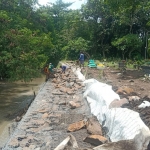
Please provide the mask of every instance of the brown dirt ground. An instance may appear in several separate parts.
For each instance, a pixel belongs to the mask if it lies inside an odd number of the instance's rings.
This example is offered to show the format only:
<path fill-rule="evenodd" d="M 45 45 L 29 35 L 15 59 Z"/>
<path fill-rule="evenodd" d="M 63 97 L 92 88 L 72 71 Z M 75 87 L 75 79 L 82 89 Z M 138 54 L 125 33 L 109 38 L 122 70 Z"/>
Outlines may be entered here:
<path fill-rule="evenodd" d="M 144 76 L 144 72 L 141 70 L 126 70 L 126 73 L 123 75 L 122 75 L 120 70 L 119 69 L 107 68 L 102 72 L 103 71 L 93 68 L 89 68 L 87 72 L 87 78 L 94 78 L 99 81 L 102 82 L 112 85 L 115 92 L 119 87 L 124 86 L 126 86 L 132 88 L 134 90 L 135 94 L 142 98 L 146 96 L 150 97 L 150 80 L 143 81 Z"/>

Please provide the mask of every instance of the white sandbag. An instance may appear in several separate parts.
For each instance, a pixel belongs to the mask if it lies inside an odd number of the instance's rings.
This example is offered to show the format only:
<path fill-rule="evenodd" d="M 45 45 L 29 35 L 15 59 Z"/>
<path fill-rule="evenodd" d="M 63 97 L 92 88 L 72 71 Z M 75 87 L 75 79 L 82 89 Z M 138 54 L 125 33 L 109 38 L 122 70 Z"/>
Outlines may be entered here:
<path fill-rule="evenodd" d="M 78 78 L 79 80 L 84 81 L 85 81 L 85 76 L 81 73 L 81 69 L 80 68 L 72 67 L 71 68 L 73 72 Z"/>
<path fill-rule="evenodd" d="M 142 130 L 140 129 L 144 129 L 149 132 L 149 129 L 144 123 L 141 119 L 139 115 L 140 114 L 136 112 L 128 109 L 126 108 L 111 108 L 113 109 L 108 109 L 105 113 L 106 120 L 105 121 L 104 128 L 105 126 L 108 130 L 107 136 L 110 137 L 111 141 L 115 142 L 116 141 L 129 139 L 133 139 L 136 135 L 137 134 Z"/>
<path fill-rule="evenodd" d="M 112 101 L 116 99 L 120 101 L 120 98 L 118 94 L 117 94 L 113 91 L 111 86 L 103 83 L 101 83 L 94 79 L 90 79 L 88 80 L 83 80 L 85 85 L 86 85 L 86 90 L 84 94 L 84 97 L 88 99 L 87 100 L 89 104 L 91 109 L 91 113 L 96 116 L 101 125 L 107 129 L 106 135 L 109 137 L 112 142 L 116 142 L 121 140 L 125 140 L 134 139 L 137 134 L 141 132 L 143 128 L 146 132 L 147 130 L 147 135 L 144 137 L 150 137 L 150 131 L 149 129 L 144 123 L 137 112 L 130 110 L 126 108 L 115 108 L 109 109 L 109 106 Z M 81 74 L 80 70 L 74 72 L 77 73 L 79 78 Z M 143 141 L 142 146 L 144 143 Z"/>
<path fill-rule="evenodd" d="M 83 83 L 87 86 L 92 84 L 98 82 L 98 81 L 92 78 L 92 79 L 85 80 Z"/>
<path fill-rule="evenodd" d="M 96 116 L 100 124 L 102 125 L 103 123 L 106 119 L 105 115 L 105 111 L 107 110 L 106 106 L 101 105 L 100 103 L 91 98 L 87 96 L 87 100 L 89 104 L 91 109 L 91 113 L 95 116 Z"/>
<path fill-rule="evenodd" d="M 79 68 L 72 66 L 71 68 L 74 74 L 76 72 L 78 68 L 78 70 L 81 68 Z M 80 71 L 81 71 L 82 70 L 80 70 Z"/>
<path fill-rule="evenodd" d="M 120 99 L 119 95 L 115 93 L 112 89 L 112 87 L 106 84 L 98 82 L 97 80 L 91 79 L 89 80 L 87 80 L 84 82 L 87 88 L 84 94 L 84 97 L 86 97 L 91 109 L 91 113 L 96 116 L 101 125 L 107 129 L 106 135 L 109 137 L 112 142 L 120 141 L 121 140 L 132 139 L 139 133 L 141 129 L 143 129 L 149 132 L 150 132 L 149 129 L 140 118 L 139 113 L 133 111 L 126 108 L 115 108 L 109 109 L 109 106 L 112 101 L 116 99 L 120 100 Z"/>
<path fill-rule="evenodd" d="M 73 70 L 75 74 L 78 78 L 79 80 L 84 81 L 85 81 L 85 76 L 81 73 L 81 69 L 79 68 L 75 69 L 73 69 Z"/>
<path fill-rule="evenodd" d="M 69 136 L 61 142 L 54 150 L 64 150 L 64 149 L 69 141 L 70 140 L 70 136 Z"/>
<path fill-rule="evenodd" d="M 84 95 L 84 97 L 88 97 L 87 96 L 91 98 L 99 103 L 101 104 L 99 105 L 106 106 L 109 108 L 110 103 L 114 100 L 116 99 L 120 100 L 120 98 L 118 94 L 117 94 L 113 91 L 111 86 L 103 83 L 97 82 L 99 81 L 94 81 L 94 82 L 92 85 L 90 81 L 89 85 L 90 83 L 90 87 L 88 84 L 89 83 L 83 82 L 86 83 L 88 87 L 85 92 Z"/>
<path fill-rule="evenodd" d="M 110 139 L 113 142 L 119 141 L 121 140 L 132 139 L 139 133 L 141 129 L 145 129 L 146 131 L 150 132 L 148 127 L 144 124 L 139 115 L 139 113 L 133 111 L 126 108 L 119 108 L 107 109 L 109 108 L 105 106 L 100 104 L 100 103 L 89 97 L 87 97 L 87 100 L 89 104 L 91 109 L 91 113 L 95 116 L 96 116 L 101 125 L 107 129 L 108 131 L 106 134 Z"/>
<path fill-rule="evenodd" d="M 150 107 L 150 102 L 146 101 L 143 101 L 142 104 L 139 105 L 138 108 L 143 108 Z"/>
<path fill-rule="evenodd" d="M 86 80 L 82 83 L 87 87 L 85 88 L 89 88 L 92 84 L 97 83 L 101 84 L 101 86 L 106 86 L 108 84 L 102 83 L 94 79 L 89 79 L 87 80 Z"/>

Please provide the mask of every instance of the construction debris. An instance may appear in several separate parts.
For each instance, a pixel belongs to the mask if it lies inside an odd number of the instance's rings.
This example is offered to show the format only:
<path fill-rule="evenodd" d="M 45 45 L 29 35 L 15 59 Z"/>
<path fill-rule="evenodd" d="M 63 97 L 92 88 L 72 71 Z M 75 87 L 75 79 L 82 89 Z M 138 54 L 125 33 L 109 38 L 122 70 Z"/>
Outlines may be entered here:
<path fill-rule="evenodd" d="M 93 134 L 98 135 L 103 135 L 102 132 L 102 128 L 100 124 L 96 118 L 94 117 L 90 118 L 89 118 L 86 124 L 87 132 L 90 134 L 95 135 Z"/>
<path fill-rule="evenodd" d="M 148 132 L 143 129 L 142 129 L 140 133 L 136 135 L 134 139 L 128 140 L 122 140 L 117 142 L 113 142 L 107 143 L 108 141 L 105 137 L 98 135 L 91 135 L 84 139 L 85 142 L 91 142 L 89 143 L 96 145 L 100 145 L 91 149 L 87 149 L 85 148 L 83 149 L 78 147 L 78 145 L 75 138 L 71 135 L 73 140 L 74 141 L 70 143 L 74 143 L 70 149 L 75 148 L 75 150 L 146 150 L 147 148 L 148 143 L 150 142 L 150 137 Z M 66 146 L 70 139 L 69 135 L 62 143 L 58 145 L 59 149 L 54 149 L 57 150 L 64 150 L 65 146 Z M 104 143 L 106 144 L 103 144 Z"/>
<path fill-rule="evenodd" d="M 116 92 L 117 94 L 130 95 L 134 94 L 134 90 L 132 88 L 125 86 L 123 86 L 119 88 Z"/>
<path fill-rule="evenodd" d="M 91 144 L 96 146 L 106 143 L 108 141 L 105 137 L 98 135 L 90 135 L 84 139 L 84 140 L 82 141 L 87 142 Z"/>
<path fill-rule="evenodd" d="M 83 119 L 82 121 L 77 122 L 69 125 L 69 126 L 67 131 L 72 132 L 79 130 L 85 127 L 86 123 Z"/>
<path fill-rule="evenodd" d="M 130 140 L 122 140 L 117 142 L 107 143 L 97 147 L 93 148 L 95 150 L 146 150 L 147 148 L 148 143 L 150 142 L 150 138 L 149 133 L 146 133 L 148 132 L 142 129 L 140 133 L 136 135 L 134 139 Z"/>
<path fill-rule="evenodd" d="M 78 103 L 73 102 L 75 101 L 69 101 L 69 104 L 72 110 L 73 109 L 80 107 L 80 104 Z"/>
<path fill-rule="evenodd" d="M 76 148 L 74 149 L 78 148 L 78 145 L 76 140 L 74 136 L 70 134 L 67 138 L 60 143 L 54 150 L 64 150 L 64 149 L 70 141 L 72 148 Z"/>
<path fill-rule="evenodd" d="M 123 106 L 124 105 L 129 103 L 127 99 L 125 98 L 123 98 L 119 100 L 115 100 L 110 103 L 109 107 L 110 109 L 113 108 L 118 108 Z"/>
<path fill-rule="evenodd" d="M 138 96 L 128 96 L 128 100 L 131 101 L 137 101 L 135 100 L 139 101 L 140 99 L 140 97 Z"/>

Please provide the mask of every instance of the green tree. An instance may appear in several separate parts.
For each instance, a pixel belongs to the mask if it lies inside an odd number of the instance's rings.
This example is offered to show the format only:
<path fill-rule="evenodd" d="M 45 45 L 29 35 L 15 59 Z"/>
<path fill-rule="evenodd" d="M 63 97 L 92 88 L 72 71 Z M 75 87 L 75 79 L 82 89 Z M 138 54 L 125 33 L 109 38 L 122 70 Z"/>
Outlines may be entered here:
<path fill-rule="evenodd" d="M 52 58 L 53 57 L 52 53 L 50 53 L 53 49 L 52 38 L 51 34 L 47 29 L 45 33 L 44 33 L 43 29 L 44 23 L 39 21 L 42 16 L 35 12 L 34 8 L 34 4 L 36 4 L 36 1 L 24 1 L 14 0 L 12 1 L 8 0 L 7 2 L 3 0 L 0 0 L 0 9 L 1 7 L 0 14 L 0 21 L 2 24 L 2 26 L 0 26 L 0 62 L 1 63 L 0 70 L 0 76 L 5 78 L 6 77 L 13 81 L 16 80 L 21 80 L 28 81 L 33 78 L 37 77 L 40 73 L 40 70 L 48 60 L 50 56 Z M 36 18 L 40 18 L 37 21 Z M 35 25 L 38 24 L 38 26 Z"/>
<path fill-rule="evenodd" d="M 37 36 L 38 32 L 36 30 L 34 33 L 30 30 L 26 28 L 24 28 L 20 30 L 11 30 L 6 32 L 5 37 L 1 42 L 8 46 L 6 47 L 4 46 L 2 52 L 1 50 L 1 54 L 0 61 L 3 66 L 5 66 L 5 72 L 10 79 L 13 80 L 21 80 L 28 81 L 32 78 L 34 78 L 38 76 L 40 72 L 40 70 L 47 61 L 48 59 L 48 55 L 43 55 L 47 52 L 45 52 L 45 48 L 52 48 L 52 43 L 50 43 L 50 37 L 47 37 L 49 36 L 42 34 L 44 35 Z"/>
<path fill-rule="evenodd" d="M 109 6 L 104 3 L 104 1 L 100 0 L 88 0 L 86 5 L 82 7 L 83 16 L 89 24 L 90 28 L 90 37 L 91 45 L 91 53 L 95 55 L 96 56 L 103 56 L 104 59 L 106 56 L 106 52 L 108 52 L 111 46 L 112 30 L 112 16 L 110 12 Z M 100 55 L 97 55 L 98 54 Z"/>
<path fill-rule="evenodd" d="M 68 59 L 72 59 L 74 60 L 78 59 L 78 54 L 79 56 L 80 51 L 85 51 L 85 53 L 88 49 L 88 41 L 84 40 L 83 38 L 79 37 L 78 39 L 74 40 L 70 40 L 68 43 L 68 45 L 64 46 L 62 50 L 63 50 L 63 54 L 64 53 L 66 57 L 64 58 Z"/>
<path fill-rule="evenodd" d="M 120 52 L 121 49 L 122 53 L 122 58 L 125 59 L 125 55 L 128 51 L 129 57 L 130 59 L 131 57 L 131 55 L 133 51 L 140 51 L 140 49 L 142 45 L 142 41 L 139 37 L 138 35 L 132 34 L 128 34 L 128 35 L 121 37 L 123 38 L 116 39 L 116 40 L 112 42 L 112 45 L 116 47 Z"/>

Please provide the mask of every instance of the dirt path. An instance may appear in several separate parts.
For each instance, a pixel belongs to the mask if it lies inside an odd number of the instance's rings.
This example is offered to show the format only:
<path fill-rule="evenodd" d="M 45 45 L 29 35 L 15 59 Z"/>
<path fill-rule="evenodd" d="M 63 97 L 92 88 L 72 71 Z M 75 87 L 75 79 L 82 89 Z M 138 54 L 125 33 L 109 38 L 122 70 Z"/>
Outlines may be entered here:
<path fill-rule="evenodd" d="M 150 97 L 150 80 L 144 80 L 144 75 L 145 73 L 141 70 L 127 70 L 126 72 L 122 77 L 120 70 L 115 69 L 111 68 L 107 68 L 103 71 L 105 72 L 103 74 L 102 71 L 94 68 L 92 69 L 88 69 L 88 74 L 89 78 L 94 78 L 101 82 L 104 82 L 113 86 L 115 91 L 117 91 L 118 88 L 122 86 L 127 86 L 131 88 L 135 91 L 135 94 L 142 98 L 146 96 L 146 95 Z"/>

